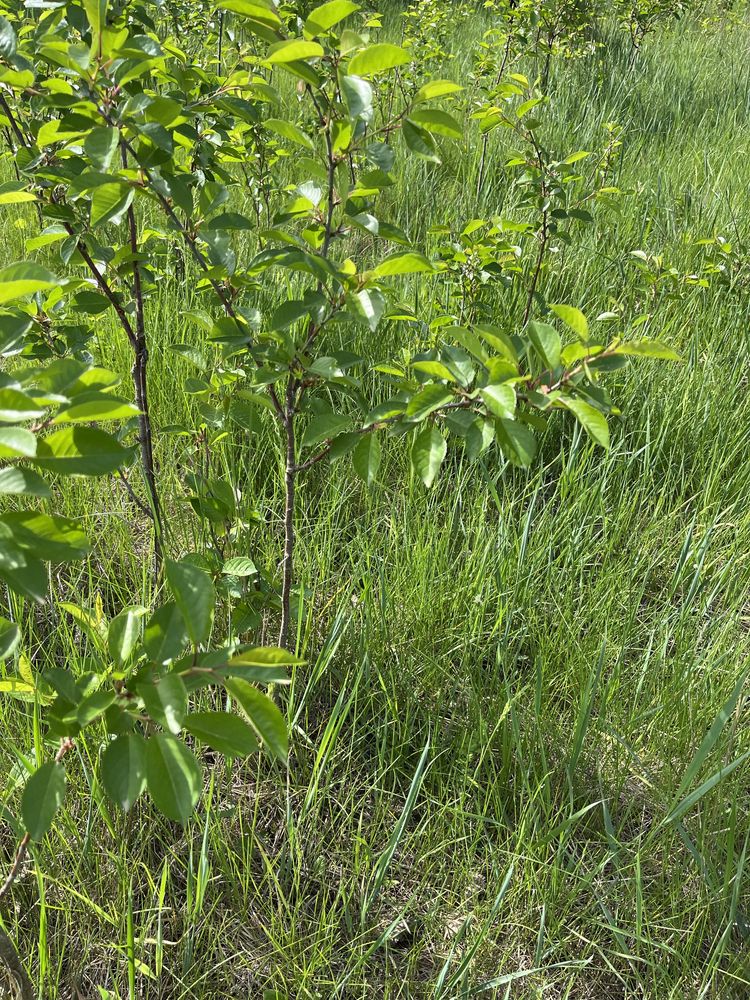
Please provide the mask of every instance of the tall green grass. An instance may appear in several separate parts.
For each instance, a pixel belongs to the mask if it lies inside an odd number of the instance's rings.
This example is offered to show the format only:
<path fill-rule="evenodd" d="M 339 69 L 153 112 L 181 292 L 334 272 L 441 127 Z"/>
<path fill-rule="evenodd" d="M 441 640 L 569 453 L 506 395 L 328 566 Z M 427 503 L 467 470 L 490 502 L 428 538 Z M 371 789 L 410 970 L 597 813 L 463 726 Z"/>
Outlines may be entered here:
<path fill-rule="evenodd" d="M 624 42 L 613 33 L 601 54 L 557 64 L 550 106 L 553 142 L 564 152 L 591 147 L 608 120 L 626 129 L 619 185 L 630 192 L 618 216 L 604 216 L 551 272 L 551 297 L 578 304 L 592 315 L 617 306 L 627 317 L 650 311 L 649 329 L 681 350 L 683 365 L 639 364 L 615 381 L 623 413 L 607 455 L 551 426 L 537 467 L 528 473 L 456 460 L 429 495 L 411 479 L 397 444 L 388 453 L 380 487 L 368 496 L 341 465 L 311 474 L 301 497 L 299 569 L 303 592 L 297 638 L 309 664 L 296 669 L 285 703 L 292 728 L 288 771 L 265 759 L 213 769 L 204 802 L 185 833 L 162 819 L 143 801 L 126 820 L 112 811 L 97 789 L 95 740 L 78 743 L 66 808 L 16 887 L 1 920 L 33 967 L 43 997 L 193 998 L 262 997 L 264 988 L 292 998 L 461 998 L 474 996 L 673 999 L 748 996 L 750 899 L 746 878 L 750 770 L 747 707 L 738 688 L 750 648 L 750 491 L 745 197 L 750 184 L 748 29 L 686 23 L 653 39 L 631 70 Z M 56 505 L 87 520 L 97 543 L 91 563 L 52 577 L 52 594 L 91 606 L 99 593 L 107 610 L 151 596 L 146 553 L 150 536 L 117 480 L 61 486 Z M 476 202 L 477 147 L 446 151 L 443 167 L 406 166 L 391 215 L 418 241 L 434 226 L 512 209 L 502 136 L 493 134 L 488 182 Z M 230 443 L 214 455 L 215 468 L 243 486 L 242 513 L 261 516 L 236 544 L 270 567 L 278 556 L 282 507 L 272 442 L 264 431 L 247 449 Z M 150 303 L 152 412 L 160 427 L 193 418 L 192 404 L 174 388 L 191 371 L 166 345 L 199 336 L 180 315 L 195 304 L 191 290 L 170 284 Z M 684 288 L 678 296 L 647 303 L 637 285 L 632 249 L 661 254 L 685 274 L 695 268 L 695 240 L 720 233 L 733 241 L 737 260 L 733 287 Z M 2 701 L 1 858 L 12 857 L 19 786 L 41 738 L 39 718 L 25 706 Z M 86 670 L 86 639 L 54 604 L 34 609 L 11 601 L 36 670 L 53 661 Z M 158 455 L 176 548 L 201 545 L 179 485 L 192 456 L 183 438 L 159 437 Z M 452 58 L 441 71 L 466 80 L 471 52 L 484 27 L 480 16 L 457 23 Z M 103 361 L 127 374 L 129 360 L 112 324 L 102 321 L 97 343 Z M 21 257 L 23 231 L 8 220 L 4 257 Z M 498 292 L 498 316 L 512 310 Z"/>

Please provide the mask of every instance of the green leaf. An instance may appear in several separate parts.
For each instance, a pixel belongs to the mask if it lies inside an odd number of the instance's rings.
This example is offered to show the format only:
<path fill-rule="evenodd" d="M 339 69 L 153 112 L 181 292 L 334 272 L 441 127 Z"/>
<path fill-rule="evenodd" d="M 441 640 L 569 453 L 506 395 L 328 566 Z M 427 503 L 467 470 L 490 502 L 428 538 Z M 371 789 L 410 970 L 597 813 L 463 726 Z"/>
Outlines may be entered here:
<path fill-rule="evenodd" d="M 43 600 L 47 591 L 47 571 L 43 563 L 18 547 L 0 534 L 0 576 L 13 590 L 39 603 Z"/>
<path fill-rule="evenodd" d="M 87 555 L 90 549 L 89 540 L 77 521 L 57 515 L 49 515 L 36 511 L 13 511 L 2 515 L 0 519 L 0 526 L 10 530 L 13 543 L 21 548 L 30 552 L 37 558 L 52 561 L 77 560 Z"/>
<path fill-rule="evenodd" d="M 106 16 L 108 0 L 83 0 L 83 4 L 94 38 L 94 46 L 95 48 L 97 38 L 106 24 Z"/>
<path fill-rule="evenodd" d="M 417 124 L 407 119 L 402 123 L 402 135 L 408 149 L 416 155 L 436 164 L 440 164 L 441 160 L 437 152 L 437 147 L 431 133 Z"/>
<path fill-rule="evenodd" d="M 532 462 L 536 454 L 537 448 L 536 440 L 532 432 L 524 425 L 515 420 L 498 419 L 495 426 L 496 437 L 501 450 L 507 459 L 514 465 L 521 467 L 528 467 Z"/>
<path fill-rule="evenodd" d="M 17 389 L 8 387 L 0 390 L 0 422 L 14 423 L 20 421 L 33 419 L 43 416 L 44 410 L 39 404 L 25 393 Z"/>
<path fill-rule="evenodd" d="M 219 230 L 242 231 L 251 231 L 255 228 L 255 224 L 251 219 L 236 212 L 223 212 L 218 215 L 211 218 L 208 225 L 210 229 Z M 200 366 L 205 368 L 205 361 L 202 360 Z M 180 345 L 184 348 L 190 349 L 190 345 Z M 190 357 L 186 353 L 185 357 Z"/>
<path fill-rule="evenodd" d="M 229 666 L 239 665 L 246 666 L 289 666 L 302 665 L 305 661 L 285 649 L 278 647 L 254 647 L 238 654 L 229 660 Z"/>
<path fill-rule="evenodd" d="M 204 570 L 185 560 L 178 562 L 166 560 L 166 575 L 168 583 L 184 619 L 190 638 L 195 646 L 206 641 L 210 633 L 216 600 L 215 588 L 209 574 Z"/>
<path fill-rule="evenodd" d="M 512 420 L 515 414 L 516 402 L 516 395 L 512 386 L 508 384 L 492 384 L 480 390 L 480 395 L 490 413 L 497 417 Z"/>
<path fill-rule="evenodd" d="M 302 129 L 290 122 L 280 119 L 275 119 L 271 118 L 264 121 L 264 127 L 278 135 L 288 140 L 304 147 L 310 150 L 314 150 L 315 146 L 312 140 Z"/>
<path fill-rule="evenodd" d="M 99 126 L 92 129 L 87 136 L 83 145 L 84 151 L 98 171 L 106 173 L 117 150 L 120 137 L 119 130 L 112 127 Z"/>
<path fill-rule="evenodd" d="M 465 88 L 455 82 L 444 80 L 430 81 L 420 87 L 414 97 L 414 105 L 425 101 L 438 99 L 461 91 Z"/>
<path fill-rule="evenodd" d="M 636 341 L 626 342 L 621 344 L 615 349 L 614 353 L 620 355 L 627 355 L 674 361 L 682 361 L 681 357 L 668 346 L 658 341 L 644 339 Z"/>
<path fill-rule="evenodd" d="M 569 328 L 573 330 L 582 342 L 587 342 L 589 337 L 589 331 L 588 322 L 585 316 L 581 310 L 566 304 L 551 304 L 550 308 Z"/>
<path fill-rule="evenodd" d="M 386 308 L 386 301 L 384 295 L 378 289 L 365 289 L 354 294 L 352 298 L 352 305 L 368 325 L 371 332 L 376 332 Z"/>
<path fill-rule="evenodd" d="M 185 729 L 201 742 L 230 758 L 247 756 L 258 751 L 259 745 L 253 730 L 241 718 L 226 712 L 207 711 L 188 715 L 185 720 Z"/>
<path fill-rule="evenodd" d="M 38 698 L 38 692 L 34 685 L 21 679 L 14 677 L 7 677 L 0 680 L 0 693 L 8 695 L 21 701 L 30 702 L 35 702 Z"/>
<path fill-rule="evenodd" d="M 474 461 L 490 447 L 496 436 L 495 425 L 494 421 L 485 417 L 476 417 L 466 430 L 465 439 L 466 454 L 469 461 Z"/>
<path fill-rule="evenodd" d="M 275 647 L 258 647 L 232 657 L 225 666 L 221 667 L 218 671 L 222 676 L 234 677 L 240 677 L 252 682 L 270 684 L 287 684 L 291 681 L 286 668 L 305 663 L 304 661 L 285 650 Z"/>
<path fill-rule="evenodd" d="M 151 718 L 175 735 L 179 734 L 183 726 L 184 717 L 187 713 L 188 699 L 186 687 L 181 677 L 175 673 L 168 673 L 152 682 L 147 682 L 137 685 L 136 690 L 144 702 L 146 711 Z"/>
<path fill-rule="evenodd" d="M 194 755 L 184 743 L 167 734 L 157 734 L 148 740 L 146 746 L 146 772 L 148 789 L 158 809 L 168 818 L 185 825 L 197 803 L 202 789 L 202 775 L 200 767 Z"/>
<path fill-rule="evenodd" d="M 288 754 L 288 743 L 286 723 L 281 713 L 272 700 L 244 679 L 234 678 L 223 681 L 226 689 L 236 701 L 260 739 L 273 755 L 285 762 Z"/>
<path fill-rule="evenodd" d="M 539 97 L 535 98 L 532 98 L 522 103 L 516 110 L 516 115 L 518 119 L 522 118 L 534 108 L 544 101 L 544 97 Z"/>
<path fill-rule="evenodd" d="M 146 612 L 145 608 L 137 606 L 124 609 L 110 621 L 107 634 L 107 641 L 109 653 L 116 666 L 121 669 L 127 665 L 141 637 L 142 625 L 142 619 Z"/>
<path fill-rule="evenodd" d="M 561 341 L 560 337 L 556 330 L 549 324 L 533 321 L 528 324 L 527 331 L 528 338 L 542 362 L 548 369 L 555 369 L 560 363 Z"/>
<path fill-rule="evenodd" d="M 371 433 L 363 435 L 352 454 L 353 467 L 356 473 L 370 490 L 376 481 L 381 462 L 381 447 L 377 433 Z"/>
<path fill-rule="evenodd" d="M 176 658 L 184 649 L 188 642 L 189 637 L 182 614 L 176 603 L 170 601 L 161 606 L 151 617 L 146 625 L 143 643 L 144 648 L 149 659 L 155 663 L 164 664 Z"/>
<path fill-rule="evenodd" d="M 0 58 L 7 60 L 15 54 L 17 45 L 16 33 L 9 21 L 4 17 L 0 17 Z"/>
<path fill-rule="evenodd" d="M 324 413 L 314 416 L 306 428 L 301 445 L 303 449 L 312 447 L 321 442 L 336 437 L 340 432 L 349 428 L 351 421 L 349 417 L 345 415 L 332 413 Z"/>
<path fill-rule="evenodd" d="M 267 61 L 272 64 L 285 64 L 301 60 L 321 57 L 326 53 L 320 44 L 312 41 L 294 40 L 280 42 L 270 48 Z"/>
<path fill-rule="evenodd" d="M 98 648 L 102 637 L 102 630 L 103 622 L 97 615 L 74 603 L 70 602 L 61 602 L 59 607 L 70 615 Z"/>
<path fill-rule="evenodd" d="M 446 441 L 438 428 L 433 425 L 422 430 L 415 439 L 411 452 L 411 458 L 413 467 L 427 488 L 431 487 L 438 473 L 447 452 Z"/>
<path fill-rule="evenodd" d="M 85 727 L 89 725 L 97 719 L 113 704 L 116 699 L 116 695 L 114 690 L 108 690 L 97 691 L 85 698 L 78 706 L 74 714 L 75 719 L 81 727 Z"/>
<path fill-rule="evenodd" d="M 421 360 L 412 363 L 412 368 L 431 377 L 448 381 L 452 383 L 457 383 L 457 378 L 446 365 L 441 362 L 432 360 Z"/>
<path fill-rule="evenodd" d="M 119 224 L 133 200 L 134 191 L 131 186 L 122 182 L 100 184 L 92 192 L 90 224 L 92 228 L 108 223 Z"/>
<path fill-rule="evenodd" d="M 581 399 L 569 397 L 560 397 L 559 402 L 574 414 L 592 440 L 604 448 L 608 450 L 610 442 L 608 425 L 605 416 L 588 403 Z"/>
<path fill-rule="evenodd" d="M 127 419 L 139 413 L 138 408 L 132 403 L 107 393 L 87 393 L 77 397 L 74 403 L 58 411 L 52 422 L 56 424 L 86 422 L 104 420 L 114 420 Z"/>
<path fill-rule="evenodd" d="M 17 625 L 0 616 L 0 660 L 6 659 L 13 653 L 19 642 L 20 638 L 20 631 Z"/>
<path fill-rule="evenodd" d="M 37 200 L 35 194 L 27 189 L 23 182 L 7 182 L 0 185 L 0 206 L 5 205 L 11 205 L 34 202 Z"/>
<path fill-rule="evenodd" d="M 372 86 L 362 78 L 350 75 L 342 75 L 340 80 L 342 93 L 351 119 L 361 118 L 368 122 L 373 116 L 373 93 Z"/>
<path fill-rule="evenodd" d="M 225 562 L 222 568 L 222 574 L 238 577 L 249 577 L 257 575 L 258 572 L 255 563 L 248 557 L 244 557 L 240 556 L 231 558 Z"/>
<path fill-rule="evenodd" d="M 436 269 L 432 263 L 421 253 L 413 252 L 407 252 L 392 255 L 386 258 L 376 267 L 372 273 L 375 277 L 381 277 L 404 274 L 423 273 L 434 273 Z"/>
<path fill-rule="evenodd" d="M 24 789 L 21 802 L 21 811 L 24 825 L 32 840 L 37 841 L 41 840 L 51 827 L 55 814 L 64 801 L 66 786 L 65 771 L 61 764 L 50 761 L 44 764 L 29 778 Z"/>
<path fill-rule="evenodd" d="M 367 77 L 396 68 L 410 61 L 410 56 L 408 52 L 399 46 L 388 43 L 378 43 L 369 46 L 355 54 L 350 60 L 347 70 L 349 74 L 362 77 Z"/>
<path fill-rule="evenodd" d="M 219 0 L 217 6 L 229 11 L 251 19 L 250 30 L 255 30 L 259 27 L 264 28 L 274 28 L 281 25 L 280 19 L 273 9 L 271 0 Z M 252 21 L 259 22 L 258 26 L 253 26 Z M 262 34 L 262 38 L 266 36 L 265 32 L 257 32 Z"/>
<path fill-rule="evenodd" d="M 30 458 L 35 456 L 37 443 L 35 435 L 27 429 L 16 427 L 0 427 L 0 458 L 19 457 L 25 457 Z"/>
<path fill-rule="evenodd" d="M 359 5 L 349 0 L 331 0 L 314 9 L 307 18 L 304 27 L 304 33 L 306 37 L 311 37 L 325 33 L 353 13 L 360 9 Z"/>
<path fill-rule="evenodd" d="M 71 426 L 63 429 L 37 442 L 37 453 L 33 460 L 36 465 L 61 475 L 73 475 L 102 476 L 114 471 L 132 459 L 132 450 L 121 446 L 114 437 L 106 432 L 97 428 Z"/>
<path fill-rule="evenodd" d="M 49 498 L 51 494 L 48 484 L 36 473 L 32 470 L 14 466 L 10 466 L 0 470 L 0 494 L 31 495 L 45 498 Z"/>
<path fill-rule="evenodd" d="M 128 733 L 119 736 L 108 746 L 102 755 L 101 764 L 102 784 L 107 795 L 125 812 L 129 811 L 146 787 L 146 742 L 140 735 Z"/>
<path fill-rule="evenodd" d="M 352 452 L 359 442 L 361 435 L 355 432 L 350 432 L 339 435 L 333 442 L 328 453 L 328 461 L 332 464 Z"/>
<path fill-rule="evenodd" d="M 417 109 L 410 114 L 410 121 L 436 134 L 459 140 L 463 138 L 463 131 L 460 124 L 448 113 L 438 109 Z"/>
<path fill-rule="evenodd" d="M 25 337 L 32 325 L 31 316 L 5 311 L 0 313 L 0 356 L 18 352 L 24 344 Z"/>
<path fill-rule="evenodd" d="M 454 399 L 454 394 L 451 389 L 441 384 L 428 384 L 414 395 L 408 404 L 405 413 L 407 417 L 416 421 L 425 419 L 430 414 Z"/>

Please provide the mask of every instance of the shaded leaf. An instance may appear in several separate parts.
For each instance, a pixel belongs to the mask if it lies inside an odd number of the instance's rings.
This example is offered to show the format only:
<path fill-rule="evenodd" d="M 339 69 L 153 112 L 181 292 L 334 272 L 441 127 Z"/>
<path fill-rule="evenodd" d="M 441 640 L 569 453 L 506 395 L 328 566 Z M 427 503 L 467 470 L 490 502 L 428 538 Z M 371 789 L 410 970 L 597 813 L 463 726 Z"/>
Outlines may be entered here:
<path fill-rule="evenodd" d="M 227 691 L 232 695 L 265 746 L 282 761 L 286 761 L 288 750 L 287 730 L 285 721 L 280 711 L 271 699 L 245 680 L 238 678 L 224 680 Z"/>
<path fill-rule="evenodd" d="M 433 425 L 421 431 L 415 439 L 411 452 L 411 458 L 413 466 L 427 488 L 431 488 L 447 452 L 447 444 L 439 429 Z"/>
<path fill-rule="evenodd" d="M 139 734 L 127 733 L 119 736 L 108 746 L 102 755 L 101 768 L 102 783 L 108 796 L 125 812 L 129 811 L 146 787 L 146 742 Z"/>
<path fill-rule="evenodd" d="M 138 694 L 143 700 L 146 711 L 151 718 L 176 736 L 181 731 L 187 710 L 188 699 L 186 687 L 181 677 L 175 673 L 168 673 L 152 682 L 145 682 L 138 685 L 136 689 Z"/>
<path fill-rule="evenodd" d="M 352 458 L 354 471 L 370 490 L 376 481 L 381 462 L 381 447 L 377 433 L 369 433 L 362 436 L 353 453 Z"/>
<path fill-rule="evenodd" d="M 213 618 L 216 595 L 214 586 L 210 576 L 206 571 L 185 560 L 178 562 L 166 560 L 166 573 L 167 581 L 184 619 L 188 633 L 194 645 L 206 641 L 210 633 Z"/>
<path fill-rule="evenodd" d="M 185 825 L 198 801 L 202 786 L 202 773 L 195 756 L 185 744 L 168 734 L 157 734 L 146 742 L 146 772 L 148 789 L 158 809 L 168 818 Z"/>
<path fill-rule="evenodd" d="M 228 757 L 243 757 L 258 751 L 259 745 L 253 730 L 241 718 L 226 712 L 206 711 L 187 715 L 184 726 L 196 739 Z"/>
<path fill-rule="evenodd" d="M 532 432 L 523 424 L 515 420 L 498 419 L 495 426 L 497 441 L 504 455 L 512 464 L 522 467 L 528 467 L 532 462 L 537 452 L 537 442 Z"/>
<path fill-rule="evenodd" d="M 21 802 L 21 811 L 24 825 L 32 840 L 37 841 L 41 840 L 51 827 L 54 817 L 64 800 L 66 787 L 65 772 L 61 764 L 50 761 L 44 764 L 29 778 L 24 789 Z"/>
<path fill-rule="evenodd" d="M 569 397 L 561 397 L 559 402 L 574 414 L 589 436 L 594 442 L 607 449 L 610 442 L 608 425 L 605 416 L 590 404 L 581 399 Z"/>

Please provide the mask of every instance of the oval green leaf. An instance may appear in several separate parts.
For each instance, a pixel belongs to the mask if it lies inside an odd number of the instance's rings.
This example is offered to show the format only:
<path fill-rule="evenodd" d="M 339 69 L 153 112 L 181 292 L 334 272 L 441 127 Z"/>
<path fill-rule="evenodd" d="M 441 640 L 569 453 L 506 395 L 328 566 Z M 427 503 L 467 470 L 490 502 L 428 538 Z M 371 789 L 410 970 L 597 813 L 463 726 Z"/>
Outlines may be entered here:
<path fill-rule="evenodd" d="M 139 734 L 122 734 L 108 746 L 102 756 L 102 783 L 107 794 L 123 811 L 127 812 L 146 788 L 146 742 Z"/>
<path fill-rule="evenodd" d="M 146 746 L 146 773 L 148 789 L 157 808 L 168 818 L 185 825 L 199 799 L 202 786 L 202 774 L 200 766 L 194 755 L 186 745 L 171 735 L 157 734 L 148 740 Z"/>
<path fill-rule="evenodd" d="M 24 789 L 21 802 L 21 812 L 24 825 L 32 840 L 37 841 L 41 840 L 51 827 L 55 814 L 64 801 L 66 788 L 65 771 L 61 764 L 50 761 L 42 765 L 29 779 Z"/>

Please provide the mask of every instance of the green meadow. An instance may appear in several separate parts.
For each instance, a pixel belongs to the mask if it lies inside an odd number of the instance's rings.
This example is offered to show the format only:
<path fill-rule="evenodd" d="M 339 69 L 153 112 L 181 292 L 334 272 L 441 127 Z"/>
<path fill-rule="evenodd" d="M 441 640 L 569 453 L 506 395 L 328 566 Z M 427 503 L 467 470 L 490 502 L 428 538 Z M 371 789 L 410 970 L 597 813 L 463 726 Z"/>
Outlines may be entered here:
<path fill-rule="evenodd" d="M 289 763 L 262 755 L 232 762 L 204 749 L 204 795 L 184 828 L 162 816 L 145 796 L 124 816 L 102 794 L 98 762 L 104 730 L 89 729 L 68 754 L 66 801 L 0 905 L 0 922 L 28 966 L 40 998 L 374 1000 L 501 998 L 692 1000 L 749 996 L 750 734 L 743 686 L 750 643 L 750 424 L 745 410 L 749 366 L 750 27 L 741 12 L 693 10 L 649 34 L 634 57 L 626 30 L 605 18 L 591 47 L 552 57 L 544 114 L 546 142 L 563 154 L 601 148 L 608 123 L 617 123 L 620 143 L 611 180 L 620 193 L 552 255 L 543 283 L 547 301 L 573 304 L 590 318 L 612 312 L 611 327 L 660 340 L 680 355 L 680 363 L 643 359 L 606 377 L 619 413 L 610 418 L 611 448 L 598 448 L 568 416 L 551 419 L 529 469 L 451 449 L 433 487 L 426 491 L 399 440 L 385 448 L 377 482 L 368 491 L 346 461 L 315 466 L 297 488 L 297 600 L 290 644 L 303 661 L 272 695 L 289 723 Z M 213 541 L 186 501 L 185 475 L 210 460 L 214 475 L 240 485 L 238 525 L 226 551 L 276 572 L 283 529 L 283 485 L 274 426 L 264 418 L 252 435 L 228 434 L 206 452 L 173 428 L 200 424 L 199 400 L 181 388 L 196 372 L 169 344 L 213 350 L 192 314 L 204 306 L 188 263 L 187 276 L 160 279 L 146 303 L 151 413 L 169 553 L 200 552 Z M 59 665 L 77 675 L 91 669 L 91 639 L 61 603 L 111 615 L 126 605 L 154 603 L 150 525 L 117 475 L 56 480 L 54 511 L 81 520 L 94 545 L 86 560 L 49 568 L 49 596 L 37 605 L 3 589 L 4 614 L 19 625 L 24 653 L 35 672 Z M 463 140 L 440 142 L 441 163 L 399 158 L 396 183 L 383 194 L 387 217 L 430 257 L 470 221 L 519 215 L 508 130 L 481 136 L 466 110 Z M 6 871 L 16 850 L 19 795 L 34 756 L 46 753 L 43 706 L 0 696 L 0 858 Z M 420 72 L 474 88 L 475 56 L 496 12 L 473 3 L 448 22 L 444 44 Z M 417 323 L 347 330 L 347 348 L 383 364 L 427 334 Z M 91 354 L 129 384 L 130 352 L 111 309 L 95 318 Z M 32 206 L 2 206 L 2 262 L 20 260 L 39 223 Z M 418 314 L 443 296 L 440 273 L 403 277 L 398 296 Z M 483 292 L 495 325 L 517 324 L 524 295 L 497 283 Z M 381 38 L 401 44 L 408 27 L 396 2 L 384 5 Z M 278 617 L 264 610 L 252 633 L 258 644 L 276 643 Z M 286 292 L 270 279 L 257 298 L 261 306 Z M 512 69 L 532 78 L 540 63 L 524 56 Z M 36 256 L 54 270 L 55 247 Z M 252 252 L 254 233 L 240 233 L 240 244 Z M 279 169 L 292 178 L 293 157 Z"/>

